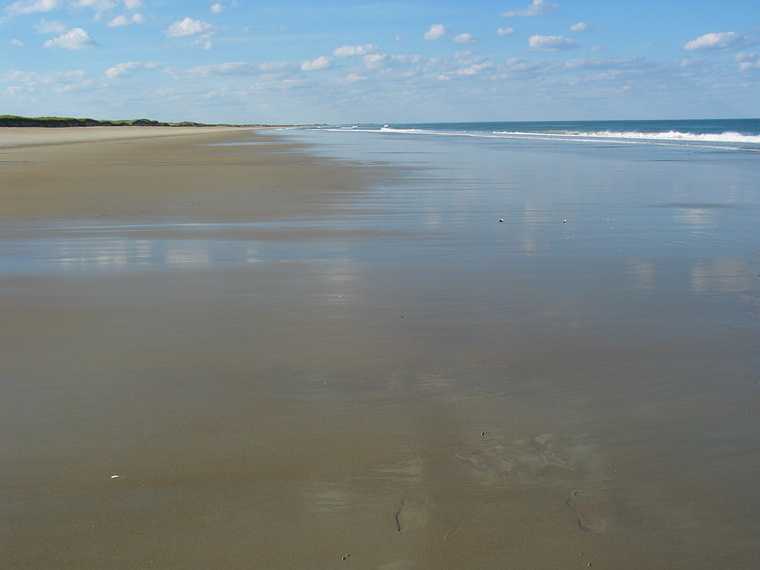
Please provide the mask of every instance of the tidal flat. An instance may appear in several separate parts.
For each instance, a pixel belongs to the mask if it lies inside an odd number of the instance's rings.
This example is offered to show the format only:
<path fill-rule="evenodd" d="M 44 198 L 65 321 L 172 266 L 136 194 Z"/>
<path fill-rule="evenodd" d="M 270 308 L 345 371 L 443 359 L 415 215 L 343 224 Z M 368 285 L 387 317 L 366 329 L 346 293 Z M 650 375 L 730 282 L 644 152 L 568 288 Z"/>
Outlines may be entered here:
<path fill-rule="evenodd" d="M 515 141 L 495 143 L 364 134 L 239 131 L 0 148 L 0 465 L 0 561 L 13 569 L 406 568 L 750 569 L 760 554 L 760 429 L 760 253 L 758 168 L 756 156 L 703 150 Z"/>

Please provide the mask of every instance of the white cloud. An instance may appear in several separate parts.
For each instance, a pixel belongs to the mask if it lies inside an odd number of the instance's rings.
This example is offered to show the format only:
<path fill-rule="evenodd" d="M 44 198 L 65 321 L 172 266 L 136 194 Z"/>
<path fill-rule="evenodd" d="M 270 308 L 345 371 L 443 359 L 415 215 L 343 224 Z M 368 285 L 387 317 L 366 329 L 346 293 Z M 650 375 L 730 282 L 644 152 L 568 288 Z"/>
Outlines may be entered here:
<path fill-rule="evenodd" d="M 346 45 L 336 48 L 333 53 L 337 57 L 341 57 L 364 56 L 376 50 L 376 47 L 372 44 L 366 44 L 362 45 Z"/>
<path fill-rule="evenodd" d="M 680 67 L 685 68 L 691 67 L 702 64 L 703 60 L 699 59 L 689 58 L 684 58 L 679 62 Z"/>
<path fill-rule="evenodd" d="M 200 46 L 203 50 L 208 50 L 212 49 L 213 45 L 212 38 L 213 37 L 211 33 L 207 33 L 199 37 L 196 43 L 196 45 Z"/>
<path fill-rule="evenodd" d="M 385 54 L 374 53 L 376 54 L 367 54 L 363 59 L 365 66 L 369 69 L 376 69 L 382 66 L 385 61 L 387 57 Z"/>
<path fill-rule="evenodd" d="M 569 70 L 613 70 L 622 71 L 626 70 L 639 71 L 651 69 L 650 64 L 641 58 L 631 58 L 627 59 L 575 59 L 564 62 L 563 67 Z"/>
<path fill-rule="evenodd" d="M 269 71 L 267 72 L 276 71 L 282 71 L 295 66 L 291 63 L 283 62 L 266 62 L 258 64 L 258 68 L 262 71 Z"/>
<path fill-rule="evenodd" d="M 107 25 L 112 28 L 128 26 L 134 24 L 140 24 L 144 22 L 144 18 L 141 13 L 137 13 L 130 16 L 124 15 L 120 15 L 115 17 L 109 21 Z"/>
<path fill-rule="evenodd" d="M 544 64 L 538 62 L 525 60 L 518 58 L 509 58 L 504 62 L 503 70 L 509 75 L 527 75 L 539 73 L 543 68 Z"/>
<path fill-rule="evenodd" d="M 469 33 L 462 33 L 455 36 L 453 42 L 460 44 L 467 44 L 475 42 L 473 35 Z"/>
<path fill-rule="evenodd" d="M 51 21 L 43 19 L 35 27 L 36 31 L 41 34 L 61 34 L 66 30 L 66 26 L 62 22 L 56 21 Z"/>
<path fill-rule="evenodd" d="M 212 4 L 211 4 L 209 8 L 212 13 L 215 14 L 219 14 L 224 10 L 224 6 L 221 3 L 217 2 Z"/>
<path fill-rule="evenodd" d="M 138 70 L 151 70 L 159 68 L 159 64 L 152 62 L 125 62 L 113 66 L 105 70 L 104 74 L 110 79 L 114 79 L 128 74 L 131 72 Z"/>
<path fill-rule="evenodd" d="M 321 56 L 313 60 L 302 62 L 301 69 L 304 71 L 316 71 L 325 69 L 330 66 L 330 59 L 325 56 Z"/>
<path fill-rule="evenodd" d="M 131 10 L 135 10 L 141 8 L 143 4 L 142 0 L 124 0 L 124 4 L 126 9 Z"/>
<path fill-rule="evenodd" d="M 429 60 L 428 64 L 433 66 L 432 71 L 437 74 L 436 79 L 443 81 L 458 78 L 472 77 L 480 74 L 484 71 L 493 68 L 493 64 L 489 60 L 478 57 L 469 52 L 458 52 L 452 60 Z"/>
<path fill-rule="evenodd" d="M 421 55 L 415 54 L 399 54 L 395 55 L 392 55 L 391 58 L 394 61 L 405 64 L 416 64 L 420 63 L 423 59 Z"/>
<path fill-rule="evenodd" d="M 760 53 L 741 53 L 736 55 L 736 60 L 739 66 L 740 71 L 744 72 L 754 70 L 760 70 Z"/>
<path fill-rule="evenodd" d="M 58 48 L 70 50 L 79 50 L 94 45 L 94 43 L 87 32 L 81 28 L 74 28 L 44 43 L 44 47 L 49 48 Z"/>
<path fill-rule="evenodd" d="M 73 5 L 78 8 L 88 8 L 94 10 L 98 17 L 104 12 L 106 12 L 116 8 L 117 4 L 116 0 L 74 0 Z"/>
<path fill-rule="evenodd" d="M 508 18 L 520 16 L 525 17 L 532 17 L 541 15 L 549 12 L 557 8 L 559 5 L 543 0 L 532 0 L 529 6 L 522 9 L 512 10 L 502 13 L 503 16 Z"/>
<path fill-rule="evenodd" d="M 513 34 L 515 30 L 511 27 L 499 27 L 497 30 L 497 34 L 500 36 L 509 36 Z"/>
<path fill-rule="evenodd" d="M 5 8 L 6 12 L 12 15 L 24 15 L 36 13 L 44 13 L 49 12 L 55 9 L 59 6 L 59 0 L 19 0 L 12 3 Z"/>
<path fill-rule="evenodd" d="M 534 49 L 537 49 L 551 51 L 571 49 L 577 47 L 575 40 L 561 36 L 538 35 L 534 35 L 529 38 L 529 46 Z"/>
<path fill-rule="evenodd" d="M 253 74 L 260 70 L 265 70 L 265 64 L 256 65 L 244 62 L 226 62 L 226 63 L 206 65 L 192 68 L 187 72 L 191 75 L 204 77 L 213 76 L 241 76 Z"/>
<path fill-rule="evenodd" d="M 131 20 L 124 15 L 118 15 L 108 22 L 108 27 L 122 27 L 130 25 Z"/>
<path fill-rule="evenodd" d="M 10 44 L 11 46 L 19 48 L 24 47 L 24 43 L 20 40 L 15 38 L 10 40 Z"/>
<path fill-rule="evenodd" d="M 356 73 L 350 73 L 345 77 L 345 81 L 349 83 L 354 83 L 366 80 L 366 77 Z"/>
<path fill-rule="evenodd" d="M 212 30 L 212 26 L 209 24 L 200 20 L 195 20 L 189 17 L 183 19 L 173 23 L 167 28 L 166 33 L 169 37 L 186 37 L 206 33 Z"/>
<path fill-rule="evenodd" d="M 429 29 L 424 35 L 424 39 L 431 41 L 440 39 L 442 37 L 447 33 L 446 27 L 442 24 L 433 24 Z"/>
<path fill-rule="evenodd" d="M 578 33 L 583 32 L 588 30 L 588 24 L 585 22 L 580 21 L 576 23 L 571 26 L 570 27 L 570 31 Z"/>
<path fill-rule="evenodd" d="M 267 89 L 271 88 L 288 89 L 302 84 L 305 80 L 294 78 L 290 72 L 298 68 L 297 64 L 280 62 L 253 63 L 239 61 L 193 67 L 185 72 L 167 71 L 176 78 L 184 76 L 208 78 L 227 77 L 253 78 L 246 84 L 254 90 L 261 86 L 266 86 Z M 220 89 L 225 89 L 223 80 L 214 83 L 220 85 Z"/>
<path fill-rule="evenodd" d="M 715 49 L 728 47 L 735 44 L 741 39 L 739 35 L 734 32 L 710 32 L 687 42 L 683 47 L 689 51 L 705 49 Z"/>
<path fill-rule="evenodd" d="M 195 43 L 203 49 L 208 50 L 213 47 L 213 26 L 206 22 L 199 20 L 195 20 L 189 17 L 185 17 L 184 19 L 176 21 L 169 26 L 166 31 L 167 36 L 175 38 L 195 36 L 199 36 Z"/>
<path fill-rule="evenodd" d="M 10 95 L 38 94 L 43 91 L 58 93 L 76 92 L 94 88 L 98 86 L 92 79 L 88 78 L 85 72 L 81 70 L 74 70 L 50 73 L 40 73 L 15 70 L 1 78 L 12 85 L 5 91 Z"/>
<path fill-rule="evenodd" d="M 464 77 L 474 76 L 479 74 L 483 71 L 492 67 L 490 63 L 486 62 L 480 63 L 475 63 L 471 65 L 464 68 L 459 69 L 454 73 L 459 76 Z"/>

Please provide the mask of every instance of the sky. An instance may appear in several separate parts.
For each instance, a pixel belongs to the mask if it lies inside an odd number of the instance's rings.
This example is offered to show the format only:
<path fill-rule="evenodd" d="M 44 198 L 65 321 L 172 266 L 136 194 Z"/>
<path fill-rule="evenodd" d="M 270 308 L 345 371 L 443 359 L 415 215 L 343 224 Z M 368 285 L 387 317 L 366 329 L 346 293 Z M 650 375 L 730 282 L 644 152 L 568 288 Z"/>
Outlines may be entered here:
<path fill-rule="evenodd" d="M 140 118 L 249 123 L 317 123 L 709 118 L 760 117 L 760 0 L 661 0 L 374 0 L 210 0 L 0 0 L 0 114 L 85 116 L 97 118 Z"/>

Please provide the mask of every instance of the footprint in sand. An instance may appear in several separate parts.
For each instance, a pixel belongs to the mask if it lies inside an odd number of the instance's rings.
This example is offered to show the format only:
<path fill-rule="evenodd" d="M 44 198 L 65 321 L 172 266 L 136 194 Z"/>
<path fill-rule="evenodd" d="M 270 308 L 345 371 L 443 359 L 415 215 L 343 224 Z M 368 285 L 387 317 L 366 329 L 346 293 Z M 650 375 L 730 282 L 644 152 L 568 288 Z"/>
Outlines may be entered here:
<path fill-rule="evenodd" d="M 532 484 L 548 479 L 564 476 L 573 472 L 578 463 L 586 463 L 586 459 L 580 451 L 580 447 L 557 439 L 553 434 L 543 434 L 527 440 L 517 440 L 507 444 L 501 443 L 498 437 L 493 437 L 489 434 L 488 438 L 481 437 L 476 449 L 458 453 L 455 457 L 465 465 L 485 484 L 503 483 Z"/>
<path fill-rule="evenodd" d="M 427 525 L 428 519 L 428 509 L 427 504 L 414 499 L 405 498 L 400 502 L 393 514 L 396 532 L 403 533 L 423 528 Z"/>
<path fill-rule="evenodd" d="M 609 502 L 605 493 L 599 494 L 593 494 L 578 490 L 573 490 L 565 503 L 572 510 L 576 518 L 578 527 L 583 531 L 595 534 L 601 534 L 606 532 L 609 527 Z"/>
<path fill-rule="evenodd" d="M 457 454 L 455 458 L 467 466 L 477 477 L 483 484 L 494 484 L 506 481 L 511 473 L 513 468 L 512 462 L 508 459 L 499 456 L 499 453 L 493 453 L 488 450 L 484 451 L 477 451 L 467 454 Z"/>
<path fill-rule="evenodd" d="M 468 449 L 456 454 L 456 458 L 476 480 L 485 485 L 524 486 L 543 486 L 556 489 L 563 488 L 582 487 L 593 491 L 574 490 L 565 501 L 574 514 L 579 529 L 587 533 L 600 534 L 609 531 L 613 511 L 609 493 L 606 489 L 611 479 L 610 467 L 597 446 L 582 437 L 562 436 L 547 433 L 529 438 L 504 442 L 497 436 L 489 433 L 489 437 L 470 444 Z"/>

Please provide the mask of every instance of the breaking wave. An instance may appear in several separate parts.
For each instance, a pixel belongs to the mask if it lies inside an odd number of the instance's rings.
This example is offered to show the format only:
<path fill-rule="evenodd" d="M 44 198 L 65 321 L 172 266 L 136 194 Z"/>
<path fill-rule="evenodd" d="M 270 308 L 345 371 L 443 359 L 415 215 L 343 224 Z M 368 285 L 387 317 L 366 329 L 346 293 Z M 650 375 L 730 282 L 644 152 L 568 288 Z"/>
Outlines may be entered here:
<path fill-rule="evenodd" d="M 324 126 L 317 129 L 322 131 L 426 136 L 453 137 L 469 137 L 481 139 L 502 139 L 585 142 L 591 143 L 603 141 L 608 144 L 629 145 L 640 145 L 645 144 L 667 146 L 681 146 L 695 148 L 760 152 L 760 134 L 745 134 L 735 131 L 713 132 L 687 132 L 675 130 L 660 131 L 588 130 L 506 130 L 441 128 L 415 128 L 411 126 L 402 128 L 389 125 L 354 125 L 341 126 Z"/>
<path fill-rule="evenodd" d="M 493 134 L 498 135 L 554 137 L 572 138 L 577 137 L 586 138 L 647 140 L 726 143 L 760 144 L 760 135 L 746 135 L 736 132 L 708 133 L 692 133 L 676 131 L 652 132 L 626 131 L 552 132 L 493 131 Z"/>

